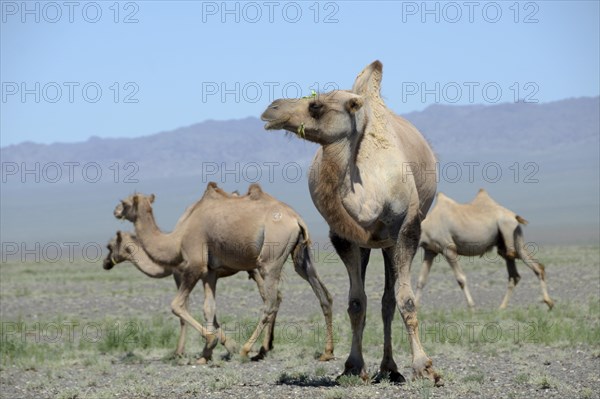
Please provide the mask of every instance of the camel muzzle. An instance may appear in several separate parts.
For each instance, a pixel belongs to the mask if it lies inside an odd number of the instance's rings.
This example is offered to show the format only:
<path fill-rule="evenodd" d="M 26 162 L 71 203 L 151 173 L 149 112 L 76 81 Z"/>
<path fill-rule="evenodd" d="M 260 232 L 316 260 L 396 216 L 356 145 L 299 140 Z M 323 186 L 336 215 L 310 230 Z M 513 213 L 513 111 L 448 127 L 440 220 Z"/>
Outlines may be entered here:
<path fill-rule="evenodd" d="M 261 120 L 267 122 L 264 126 L 265 130 L 278 130 L 283 129 L 285 125 L 289 119 L 289 116 L 281 117 L 278 111 L 279 106 L 273 103 L 265 110 L 261 116 Z"/>

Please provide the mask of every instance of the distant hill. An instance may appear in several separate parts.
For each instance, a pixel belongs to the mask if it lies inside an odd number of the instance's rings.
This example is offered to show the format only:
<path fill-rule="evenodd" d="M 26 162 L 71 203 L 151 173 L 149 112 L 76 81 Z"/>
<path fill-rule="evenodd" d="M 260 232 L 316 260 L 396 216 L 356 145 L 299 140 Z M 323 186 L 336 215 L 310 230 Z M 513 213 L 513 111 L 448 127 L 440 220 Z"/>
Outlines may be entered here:
<path fill-rule="evenodd" d="M 103 245 L 116 229 L 131 229 L 131 224 L 116 221 L 111 214 L 118 200 L 135 191 L 156 193 L 155 213 L 160 226 L 169 231 L 186 207 L 200 197 L 208 181 L 216 181 L 227 190 L 245 190 L 249 183 L 259 180 L 266 191 L 293 206 L 305 219 L 313 237 L 327 246 L 327 226 L 312 204 L 307 187 L 306 169 L 318 146 L 279 131 L 267 132 L 257 117 L 226 121 L 208 121 L 170 131 L 134 138 L 109 139 L 94 137 L 80 143 L 56 143 L 47 145 L 28 142 L 1 148 L 2 176 L 0 234 L 3 242 L 24 243 L 72 242 L 97 242 Z M 526 229 L 526 239 L 541 242 L 598 244 L 600 231 L 600 97 L 570 99 L 544 104 L 511 104 L 458 106 L 436 105 L 404 115 L 426 136 L 439 157 L 439 190 L 462 202 L 470 201 L 480 187 L 486 188 L 500 203 L 526 217 L 530 222 Z M 96 169 L 91 167 L 87 175 L 81 172 L 84 165 L 99 166 L 103 178 L 95 180 Z M 74 182 L 69 181 L 66 162 L 76 162 Z M 56 180 L 56 165 L 63 167 L 62 177 Z M 34 173 L 22 174 L 24 168 Z"/>
<path fill-rule="evenodd" d="M 103 138 L 93 137 L 82 143 L 56 143 L 48 145 L 28 142 L 0 148 L 2 162 L 13 162 L 31 164 L 38 162 L 96 162 L 104 166 L 120 163 L 135 162 L 139 167 L 139 176 L 145 178 L 185 176 L 201 173 L 199 166 L 204 162 L 212 162 L 229 164 L 255 162 L 286 162 L 293 161 L 304 166 L 309 163 L 317 147 L 313 144 L 287 136 L 280 132 L 266 132 L 263 128 L 264 123 L 255 117 L 236 120 L 222 121 L 208 121 L 173 130 L 135 138 Z M 600 97 L 571 99 L 544 104 L 514 104 L 453 106 L 447 105 L 433 105 L 422 111 L 403 115 L 421 130 L 437 152 L 446 155 L 469 152 L 484 152 L 500 150 L 519 152 L 552 150 L 566 144 L 585 143 L 598 139 Z"/>

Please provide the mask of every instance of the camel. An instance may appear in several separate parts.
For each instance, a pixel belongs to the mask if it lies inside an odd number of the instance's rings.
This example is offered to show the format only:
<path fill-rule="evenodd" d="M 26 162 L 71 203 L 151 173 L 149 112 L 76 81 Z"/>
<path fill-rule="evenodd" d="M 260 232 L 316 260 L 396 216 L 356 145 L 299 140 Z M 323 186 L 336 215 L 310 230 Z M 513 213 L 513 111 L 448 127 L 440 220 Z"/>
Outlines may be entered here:
<path fill-rule="evenodd" d="M 410 278 L 411 262 L 417 250 L 420 233 L 420 222 L 432 203 L 436 190 L 436 158 L 428 143 L 414 126 L 387 108 L 380 94 L 383 67 L 381 62 L 375 61 L 366 67 L 357 77 L 351 90 L 339 90 L 296 99 L 277 99 L 261 115 L 266 130 L 287 130 L 306 140 L 320 144 L 309 171 L 309 190 L 314 204 L 329 225 L 331 242 L 346 267 L 350 282 L 348 310 L 352 331 L 351 351 L 345 363 L 343 375 L 359 375 L 364 381 L 368 380 L 362 352 L 362 337 L 365 324 L 367 299 L 364 291 L 365 275 L 371 249 L 382 249 L 385 263 L 385 285 L 381 309 L 384 326 L 384 349 L 379 371 L 374 377 L 375 382 L 386 377 L 400 384 L 406 380 L 399 372 L 392 354 L 391 325 L 397 305 L 403 320 L 411 343 L 413 378 L 428 378 L 440 386 L 442 382 L 420 342 L 416 309 Z"/>
<path fill-rule="evenodd" d="M 148 256 L 135 236 L 126 232 L 117 231 L 116 235 L 111 239 L 107 245 L 108 253 L 103 262 L 103 268 L 108 271 L 118 264 L 127 261 L 133 263 L 136 268 L 146 275 L 153 278 L 163 278 L 172 274 L 178 289 L 181 284 L 181 276 L 177 270 L 167 265 L 159 264 L 155 262 Z M 175 356 L 182 356 L 184 352 L 186 332 L 186 324 L 184 319 L 180 319 L 180 332 L 178 340 L 177 348 L 175 352 Z M 265 300 L 264 287 L 264 282 L 259 273 L 255 270 L 248 270 L 249 278 L 254 280 L 258 286 L 259 292 L 263 300 Z M 268 330 L 265 339 L 268 337 L 268 346 L 269 350 L 273 350 L 273 341 L 274 337 L 273 333 L 275 321 L 273 319 L 273 323 L 268 326 Z M 222 268 L 217 271 L 217 278 L 227 277 L 237 273 L 236 270 Z M 217 326 L 216 316 L 212 323 Z M 278 292 L 278 300 L 281 301 L 281 296 Z"/>
<path fill-rule="evenodd" d="M 508 273 L 508 288 L 499 309 L 506 308 L 513 291 L 520 279 L 514 259 L 521 259 L 536 275 L 540 281 L 544 301 L 551 310 L 554 303 L 548 294 L 545 279 L 545 269 L 543 265 L 532 258 L 526 250 L 521 226 L 528 223 L 525 219 L 494 201 L 484 189 L 480 189 L 473 201 L 467 204 L 459 204 L 442 193 L 437 193 L 437 203 L 422 224 L 420 246 L 424 248 L 424 259 L 417 286 L 416 303 L 418 305 L 434 259 L 438 254 L 442 254 L 450 265 L 457 281 L 465 296 L 469 308 L 473 309 L 474 303 L 467 285 L 466 277 L 458 261 L 458 256 L 481 256 L 496 246 L 498 253 L 506 262 Z"/>
<path fill-rule="evenodd" d="M 198 281 L 202 280 L 205 293 L 205 317 L 208 323 L 215 318 L 215 291 L 218 270 L 225 268 L 238 271 L 257 270 L 264 281 L 264 292 L 265 306 L 255 330 L 239 352 L 242 357 L 247 357 L 264 328 L 272 324 L 279 306 L 278 285 L 285 260 L 291 254 L 296 272 L 310 284 L 320 303 L 326 321 L 326 335 L 325 350 L 319 359 L 325 361 L 333 358 L 332 298 L 317 274 L 309 250 L 310 240 L 307 228 L 302 219 L 293 209 L 264 192 L 258 184 L 252 184 L 245 196 L 232 196 L 220 189 L 215 182 L 210 182 L 200 200 L 189 208 L 171 233 L 163 233 L 156 224 L 152 210 L 154 195 L 135 194 L 120 202 L 114 210 L 115 217 L 128 220 L 134 224 L 137 238 L 144 250 L 154 262 L 174 267 L 182 277 L 178 293 L 171 303 L 172 312 L 197 330 L 206 340 L 206 345 L 199 362 L 204 363 L 210 360 L 215 346 L 220 341 L 231 355 L 236 349 L 236 343 L 225 335 L 219 327 L 206 328 L 191 316 L 187 308 L 188 297 Z M 263 359 L 269 349 L 269 338 L 265 337 L 259 352 L 252 360 Z"/>

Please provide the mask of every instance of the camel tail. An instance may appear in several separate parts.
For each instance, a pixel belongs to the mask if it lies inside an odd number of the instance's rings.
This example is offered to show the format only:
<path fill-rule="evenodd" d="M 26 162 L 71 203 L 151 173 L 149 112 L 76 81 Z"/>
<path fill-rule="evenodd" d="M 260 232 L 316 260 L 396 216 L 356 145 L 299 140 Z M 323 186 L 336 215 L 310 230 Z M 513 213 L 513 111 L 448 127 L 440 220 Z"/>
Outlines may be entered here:
<path fill-rule="evenodd" d="M 297 273 L 304 279 L 308 280 L 308 269 L 314 268 L 310 248 L 311 243 L 307 227 L 302 220 L 298 220 L 298 225 L 300 229 L 300 232 L 298 236 L 298 240 L 292 254 L 294 266 Z"/>
<path fill-rule="evenodd" d="M 516 219 L 520 224 L 527 225 L 528 223 L 528 221 L 520 216 L 518 215 L 516 215 Z"/>

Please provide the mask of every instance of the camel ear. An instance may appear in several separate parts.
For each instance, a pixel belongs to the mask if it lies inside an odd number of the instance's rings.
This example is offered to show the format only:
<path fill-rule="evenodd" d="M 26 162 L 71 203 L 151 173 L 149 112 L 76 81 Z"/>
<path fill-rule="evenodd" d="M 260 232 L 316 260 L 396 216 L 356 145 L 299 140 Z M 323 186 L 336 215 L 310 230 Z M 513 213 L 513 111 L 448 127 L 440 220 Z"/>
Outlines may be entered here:
<path fill-rule="evenodd" d="M 348 112 L 352 114 L 356 112 L 361 109 L 364 103 L 363 99 L 359 97 L 353 97 L 355 98 L 351 98 L 346 102 L 345 107 Z"/>
<path fill-rule="evenodd" d="M 139 200 L 137 195 L 134 195 L 133 198 L 133 203 L 134 207 L 137 207 L 138 203 Z"/>
<path fill-rule="evenodd" d="M 153 203 L 155 199 L 155 194 L 151 194 L 149 197 L 150 204 L 151 203 Z"/>
<path fill-rule="evenodd" d="M 376 60 L 360 72 L 355 81 L 352 90 L 355 94 L 366 96 L 379 96 L 380 94 L 382 75 L 382 64 L 380 61 Z"/>
<path fill-rule="evenodd" d="M 117 244 L 120 244 L 122 240 L 122 235 L 121 231 L 118 231 L 116 232 Z"/>

